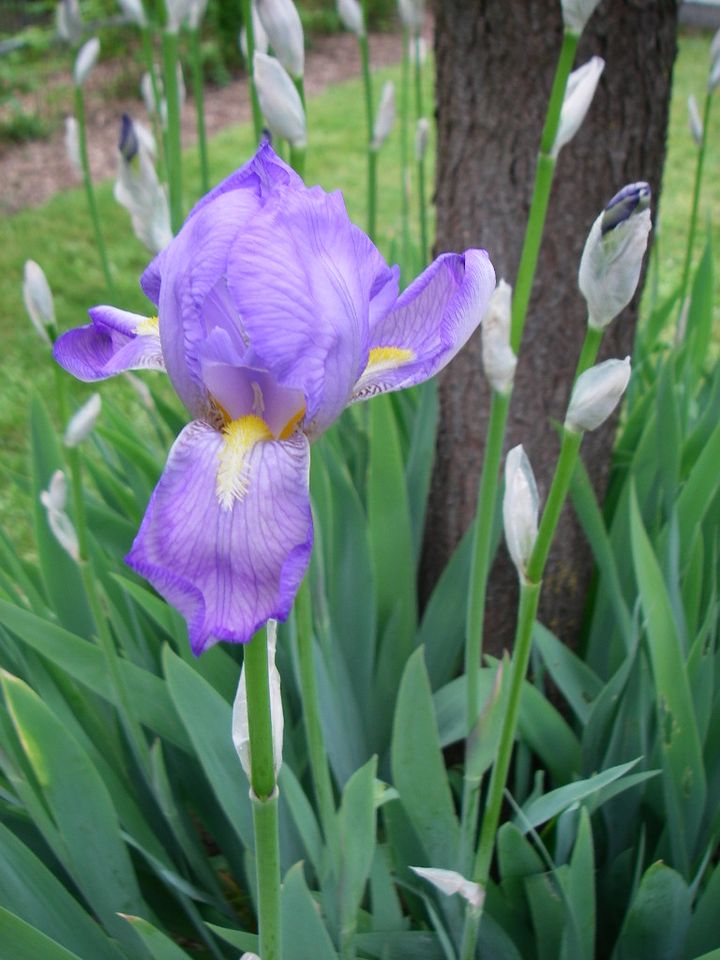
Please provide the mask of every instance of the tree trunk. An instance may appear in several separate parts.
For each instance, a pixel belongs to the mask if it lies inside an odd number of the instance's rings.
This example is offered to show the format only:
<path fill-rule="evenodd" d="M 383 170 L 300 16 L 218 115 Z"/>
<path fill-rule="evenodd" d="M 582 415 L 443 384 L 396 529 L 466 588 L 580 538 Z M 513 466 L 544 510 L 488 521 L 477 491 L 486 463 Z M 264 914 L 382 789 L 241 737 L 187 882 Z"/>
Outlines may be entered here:
<path fill-rule="evenodd" d="M 647 180 L 658 198 L 663 165 L 672 67 L 676 51 L 677 0 L 604 0 L 591 18 L 580 43 L 576 66 L 597 54 L 606 59 L 606 67 L 583 127 L 560 154 L 517 372 L 508 426 L 508 448 L 522 442 L 532 463 L 543 503 L 559 451 L 552 420 L 563 420 L 575 365 L 585 330 L 584 303 L 575 283 L 582 247 L 593 220 L 616 191 L 630 181 Z M 538 145 L 562 34 L 560 0 L 436 0 L 436 43 L 438 154 L 436 194 L 438 252 L 480 246 L 488 249 L 499 278 L 514 282 L 530 202 Z M 478 334 L 442 375 L 440 383 L 440 421 L 421 569 L 421 595 L 426 598 L 473 516 L 489 410 L 489 392 L 481 372 L 480 338 Z M 546 572 L 539 617 L 567 643 L 576 638 L 591 573 L 590 552 L 570 508 L 565 509 Z M 511 642 L 515 624 L 517 575 L 502 545 L 491 577 L 486 612 L 486 650 L 496 653 Z M 614 432 L 612 423 L 586 436 L 581 452 L 599 497 L 604 494 Z M 623 357 L 631 352 L 637 315 L 635 303 L 607 330 L 599 358 Z"/>

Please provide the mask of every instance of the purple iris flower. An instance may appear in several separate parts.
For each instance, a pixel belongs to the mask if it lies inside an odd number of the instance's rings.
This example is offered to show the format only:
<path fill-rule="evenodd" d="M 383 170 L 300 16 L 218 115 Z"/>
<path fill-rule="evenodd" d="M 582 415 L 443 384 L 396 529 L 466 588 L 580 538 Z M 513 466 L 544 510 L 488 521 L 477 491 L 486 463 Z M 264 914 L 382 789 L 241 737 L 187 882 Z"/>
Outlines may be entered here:
<path fill-rule="evenodd" d="M 350 404 L 386 391 L 409 387 L 434 375 L 452 359 L 478 325 L 495 285 L 494 270 L 484 250 L 442 255 L 398 297 L 398 267 L 390 268 L 367 236 L 349 221 L 341 194 L 305 187 L 299 177 L 264 143 L 252 160 L 197 203 L 177 236 L 150 264 L 140 282 L 158 315 L 149 319 L 105 305 L 90 309 L 91 324 L 65 333 L 55 344 L 55 359 L 82 381 L 102 379 L 132 368 L 166 369 L 176 391 L 194 418 L 177 438 L 126 561 L 187 618 L 192 649 L 197 654 L 219 640 L 246 642 L 267 619 L 286 620 L 309 562 L 313 539 L 309 491 L 309 446 Z"/>

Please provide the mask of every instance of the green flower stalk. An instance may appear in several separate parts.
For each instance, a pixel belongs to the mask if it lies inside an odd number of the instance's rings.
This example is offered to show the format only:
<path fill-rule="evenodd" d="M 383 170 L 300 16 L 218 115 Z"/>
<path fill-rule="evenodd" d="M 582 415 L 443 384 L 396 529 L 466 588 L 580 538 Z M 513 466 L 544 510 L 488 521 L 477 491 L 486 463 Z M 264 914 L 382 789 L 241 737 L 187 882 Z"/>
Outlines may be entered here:
<path fill-rule="evenodd" d="M 470 587 L 466 625 L 465 664 L 467 682 L 466 727 L 469 734 L 475 724 L 480 710 L 477 678 L 482 656 L 484 611 L 491 557 L 493 520 L 495 516 L 499 472 L 511 395 L 511 383 L 504 388 L 491 383 L 492 388 L 488 432 L 479 485 L 474 531 Z M 578 43 L 578 34 L 566 29 L 558 60 L 541 140 L 530 209 L 512 303 L 507 346 L 514 356 L 518 353 L 529 302 L 553 179 L 557 154 L 556 147 L 571 69 Z M 462 837 L 470 837 L 477 814 L 480 784 L 465 783 L 462 818 Z M 564 137 L 568 132 L 567 107 Z"/>
<path fill-rule="evenodd" d="M 650 228 L 650 187 L 645 183 L 634 183 L 620 190 L 596 219 L 584 247 L 578 277 L 579 286 L 588 306 L 588 324 L 574 379 L 574 385 L 562 433 L 561 450 L 541 523 L 537 526 L 538 496 L 532 470 L 521 446 L 511 450 L 506 461 L 503 513 L 506 542 L 520 579 L 520 599 L 509 684 L 508 703 L 501 730 L 497 756 L 493 766 L 472 877 L 485 890 L 488 879 L 517 726 L 520 696 L 529 663 L 533 628 L 547 559 L 576 464 L 584 431 L 598 428 L 610 415 L 626 390 L 630 375 L 630 360 L 612 360 L 593 366 L 605 328 L 630 301 L 637 286 Z M 462 960 L 472 960 L 483 907 L 470 906 L 467 911 L 461 953 Z M 493 397 L 501 396 L 503 369 L 512 367 L 509 357 L 504 365 L 498 349 Z M 475 796 L 466 790 L 467 809 L 474 814 L 477 809 Z M 464 835 L 468 834 L 464 807 L 463 816 Z"/>
<path fill-rule="evenodd" d="M 418 126 L 418 135 L 416 141 L 416 153 L 419 227 L 420 238 L 421 258 L 423 265 L 427 262 L 429 252 L 428 243 L 428 233 L 425 182 L 425 157 L 427 141 L 427 135 L 419 132 L 422 128 Z M 414 58 L 415 105 L 417 122 L 420 126 L 423 119 L 422 73 L 422 38 L 419 32 L 414 36 Z"/>
<path fill-rule="evenodd" d="M 362 69 L 367 132 L 367 232 L 370 239 L 374 241 L 376 237 L 377 176 L 377 150 L 373 146 L 375 127 L 375 117 L 367 33 L 364 28 L 358 39 Z M 366 23 L 366 16 L 367 0 L 363 0 L 363 23 Z"/>
<path fill-rule="evenodd" d="M 76 58 L 73 75 L 75 87 L 75 116 L 77 124 L 77 143 L 88 207 L 106 285 L 109 295 L 114 298 L 115 291 L 104 239 L 101 227 L 90 169 L 87 146 L 87 133 L 83 87 L 99 55 L 100 45 L 97 38 L 93 38 L 81 48 Z"/>
<path fill-rule="evenodd" d="M 255 6 L 251 0 L 241 0 L 241 8 L 244 27 L 241 36 L 241 44 L 245 58 L 253 119 L 253 126 L 256 142 L 259 142 L 262 135 L 262 113 L 258 97 L 254 73 L 254 56 L 256 49 L 263 53 L 267 53 L 267 43 L 260 44 L 258 34 L 262 30 L 264 40 L 264 29 L 257 16 Z"/>
<path fill-rule="evenodd" d="M 280 910 L 280 867 L 277 775 L 282 761 L 282 734 L 283 722 L 279 675 L 275 665 L 276 621 L 268 621 L 267 629 L 258 632 L 244 648 L 244 661 L 233 711 L 233 738 L 240 761 L 250 781 L 254 831 L 258 905 L 259 947 L 263 960 L 282 960 Z"/>
<path fill-rule="evenodd" d="M 707 136 L 714 90 L 716 85 L 711 82 L 708 86 L 704 102 L 703 117 L 700 125 L 701 137 L 699 144 L 694 182 L 687 242 L 680 287 L 680 295 L 679 300 L 681 317 L 688 292 L 693 253 L 697 228 L 698 215 L 707 143 Z M 720 56 L 718 59 L 720 71 Z"/>

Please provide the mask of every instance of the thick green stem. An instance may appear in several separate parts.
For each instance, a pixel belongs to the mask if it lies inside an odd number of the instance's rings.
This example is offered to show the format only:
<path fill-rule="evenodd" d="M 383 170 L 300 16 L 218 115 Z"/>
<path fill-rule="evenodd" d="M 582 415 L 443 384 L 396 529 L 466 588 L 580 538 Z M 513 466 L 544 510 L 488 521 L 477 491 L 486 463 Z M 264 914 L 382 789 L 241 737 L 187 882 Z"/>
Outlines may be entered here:
<path fill-rule="evenodd" d="M 304 176 L 306 153 L 305 147 L 294 147 L 291 143 L 290 148 L 290 164 L 300 177 Z"/>
<path fill-rule="evenodd" d="M 258 632 L 245 647 L 244 658 L 251 765 L 251 792 L 253 811 L 258 900 L 258 916 L 260 943 L 259 952 L 263 960 L 281 960 L 279 835 L 278 796 L 274 764 L 267 638 L 265 630 Z"/>
<path fill-rule="evenodd" d="M 111 300 L 115 299 L 115 291 L 100 222 L 90 170 L 87 147 L 87 137 L 83 89 L 81 85 L 75 84 L 75 110 L 78 128 L 78 136 L 80 156 L 88 207 L 98 249 L 107 290 Z"/>
<path fill-rule="evenodd" d="M 183 217 L 182 184 L 182 164 L 179 90 L 177 75 L 178 49 L 178 34 L 165 29 L 162 36 L 162 43 L 165 95 L 167 108 L 167 163 L 169 183 L 171 223 L 173 232 L 177 233 L 182 225 Z"/>
<path fill-rule="evenodd" d="M 533 625 L 535 620 L 541 587 L 540 583 L 522 582 L 521 586 L 518 616 L 510 675 L 507 709 L 503 719 L 497 755 L 493 766 L 472 878 L 483 887 L 487 887 L 496 834 L 500 819 L 503 797 L 512 755 L 522 689 L 530 657 Z M 474 956 L 483 906 L 479 908 L 468 908 L 460 956 L 462 960 L 472 960 Z"/>
<path fill-rule="evenodd" d="M 203 195 L 209 191 L 209 164 L 205 123 L 203 74 L 199 30 L 199 28 L 190 30 L 190 45 L 193 91 L 196 110 L 197 129 L 201 179 L 201 188 Z"/>
<path fill-rule="evenodd" d="M 563 41 L 556 69 L 541 140 L 531 204 L 513 296 L 512 315 L 511 345 L 516 355 L 519 350 L 537 263 L 556 162 L 552 154 L 568 77 L 571 71 L 579 36 L 566 31 L 563 36 Z"/>
<path fill-rule="evenodd" d="M 241 0 L 241 11 L 246 37 L 248 82 L 252 109 L 253 125 L 256 141 L 259 142 L 262 135 L 263 125 L 262 113 L 260 107 L 254 77 L 254 53 L 255 49 L 254 28 L 251 9 L 251 0 Z"/>
<path fill-rule="evenodd" d="M 162 122 L 160 112 L 161 97 L 155 68 L 151 27 L 147 25 L 141 28 L 142 45 L 147 71 L 150 78 L 153 102 L 151 114 L 151 120 L 160 158 L 164 179 L 168 180 L 167 165 L 167 134 Z"/>
<path fill-rule="evenodd" d="M 331 776 L 321 723 L 314 657 L 312 609 L 308 577 L 301 586 L 295 601 L 296 621 L 296 652 L 299 671 L 303 714 L 311 773 L 319 812 L 325 838 L 337 863 L 336 812 Z"/>
<path fill-rule="evenodd" d="M 478 688 L 483 642 L 483 627 L 487 580 L 489 569 L 493 526 L 503 444 L 511 395 L 492 391 L 488 431 L 478 495 L 478 506 L 473 536 L 473 543 L 466 625 L 465 670 L 467 685 L 466 710 L 466 726 L 469 734 L 477 719 L 480 709 Z"/>
<path fill-rule="evenodd" d="M 362 69 L 367 131 L 367 232 L 370 238 L 374 241 L 376 230 L 377 178 L 376 174 L 377 154 L 373 147 L 374 125 L 374 111 L 367 31 L 365 30 L 358 38 Z M 363 0 L 363 10 L 364 22 L 367 26 L 367 1 Z"/>
<path fill-rule="evenodd" d="M 403 269 L 407 269 L 410 245 L 409 210 L 409 100 L 410 68 L 410 39 L 408 29 L 403 28 L 403 53 L 401 73 L 400 108 L 400 155 L 401 197 L 402 247 L 402 263 Z"/>
<path fill-rule="evenodd" d="M 558 462 L 539 528 L 533 551 L 527 569 L 527 579 L 535 583 L 541 579 L 560 515 L 565 502 L 576 463 L 583 434 L 563 429 L 560 454 Z"/>
<path fill-rule="evenodd" d="M 702 139 L 699 147 L 696 168 L 687 245 L 680 289 L 680 316 L 687 296 L 697 222 L 699 205 L 708 132 L 713 90 L 709 88 L 706 94 L 703 115 L 703 128 Z"/>

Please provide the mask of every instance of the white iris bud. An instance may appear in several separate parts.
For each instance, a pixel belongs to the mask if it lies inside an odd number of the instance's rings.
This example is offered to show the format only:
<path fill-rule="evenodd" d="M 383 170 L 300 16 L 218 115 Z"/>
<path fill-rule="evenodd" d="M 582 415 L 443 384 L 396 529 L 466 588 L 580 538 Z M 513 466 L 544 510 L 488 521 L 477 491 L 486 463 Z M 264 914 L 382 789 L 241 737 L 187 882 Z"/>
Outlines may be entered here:
<path fill-rule="evenodd" d="M 623 360 L 611 359 L 590 368 L 579 377 L 574 387 L 565 420 L 565 428 L 575 433 L 595 429 L 605 422 L 617 406 L 625 391 L 631 375 L 630 357 Z"/>
<path fill-rule="evenodd" d="M 584 248 L 579 268 L 578 283 L 588 307 L 588 323 L 592 328 L 603 329 L 628 305 L 637 287 L 651 224 L 650 206 L 651 190 L 647 183 L 639 182 L 626 186 L 616 194 L 593 224 Z"/>
<path fill-rule="evenodd" d="M 306 146 L 306 117 L 299 94 L 291 78 L 280 62 L 275 58 L 256 51 L 254 57 L 254 73 L 260 107 L 270 129 L 275 136 L 288 139 L 293 146 L 300 148 Z"/>
<path fill-rule="evenodd" d="M 292 0 L 257 0 L 257 10 L 271 46 L 275 55 L 287 72 L 294 78 L 302 77 L 304 72 L 304 38 L 302 24 L 297 10 Z"/>
<path fill-rule="evenodd" d="M 504 280 L 500 280 L 491 298 L 481 325 L 482 349 L 482 359 L 485 375 L 493 390 L 504 395 L 512 389 L 517 361 L 516 357 L 510 345 L 512 289 Z"/>
<path fill-rule="evenodd" d="M 598 57 L 594 57 L 585 64 L 572 72 L 569 76 L 561 111 L 558 129 L 552 151 L 552 156 L 557 157 L 560 151 L 575 135 L 582 124 L 593 99 L 597 85 L 605 65 L 604 59 Z"/>
<path fill-rule="evenodd" d="M 539 500 L 537 488 L 532 468 L 522 446 L 518 445 L 509 451 L 506 458 L 505 469 L 505 491 L 503 501 L 503 512 L 504 530 L 507 548 L 521 579 L 525 580 L 527 568 L 537 537 Z"/>

